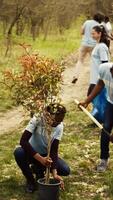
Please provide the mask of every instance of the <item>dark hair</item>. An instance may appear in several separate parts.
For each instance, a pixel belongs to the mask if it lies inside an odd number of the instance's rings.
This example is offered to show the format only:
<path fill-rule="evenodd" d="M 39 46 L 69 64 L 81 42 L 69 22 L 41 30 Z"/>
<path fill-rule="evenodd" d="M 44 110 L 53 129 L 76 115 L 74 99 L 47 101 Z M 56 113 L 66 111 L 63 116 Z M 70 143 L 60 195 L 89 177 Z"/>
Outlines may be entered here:
<path fill-rule="evenodd" d="M 100 23 L 103 21 L 104 21 L 104 19 L 105 17 L 103 13 L 96 13 L 93 17 L 94 20 Z"/>
<path fill-rule="evenodd" d="M 104 18 L 105 23 L 109 22 L 110 21 L 108 16 L 105 16 L 105 20 Z"/>
<path fill-rule="evenodd" d="M 64 116 L 65 118 L 66 108 L 64 106 L 58 103 L 56 103 L 48 105 L 46 109 L 47 109 L 47 111 L 51 114 L 55 114 L 55 117 L 56 121 L 60 123 L 62 120 L 63 122 Z"/>
<path fill-rule="evenodd" d="M 99 42 L 101 43 L 105 43 L 109 49 L 109 41 L 108 36 L 104 27 L 105 26 L 99 25 L 101 26 L 96 26 L 92 28 L 98 33 L 101 33 L 101 37 Z"/>
<path fill-rule="evenodd" d="M 62 105 L 58 103 L 53 103 L 55 104 L 51 104 L 47 106 L 47 111 L 51 114 L 57 114 L 62 113 L 66 113 L 66 108 Z"/>

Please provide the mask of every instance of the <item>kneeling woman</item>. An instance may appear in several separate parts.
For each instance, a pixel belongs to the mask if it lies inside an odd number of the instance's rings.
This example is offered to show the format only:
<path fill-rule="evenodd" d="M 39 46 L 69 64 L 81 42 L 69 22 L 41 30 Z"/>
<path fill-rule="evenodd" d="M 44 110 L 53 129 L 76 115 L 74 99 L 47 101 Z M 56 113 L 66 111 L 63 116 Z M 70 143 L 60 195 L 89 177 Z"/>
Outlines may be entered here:
<path fill-rule="evenodd" d="M 27 181 L 26 191 L 29 192 L 33 192 L 35 189 L 35 183 L 37 179 L 42 178 L 44 177 L 45 169 L 46 171 L 46 166 L 51 166 L 51 172 L 54 178 L 63 181 L 62 177 L 60 176 L 66 176 L 70 174 L 70 169 L 66 163 L 65 162 L 65 161 L 58 157 L 58 151 L 59 141 L 61 140 L 63 132 L 63 120 L 65 116 L 66 111 L 65 107 L 59 104 L 52 104 L 46 108 L 47 113 L 49 113 L 52 117 L 52 125 L 51 142 L 51 146 L 50 157 L 48 160 L 47 155 L 47 135 L 45 127 L 45 122 L 43 114 L 42 115 L 38 120 L 35 116 L 30 120 L 30 121 L 25 130 L 21 138 L 20 143 L 21 146 L 15 149 L 14 153 L 15 159 Z M 33 172 L 34 172 L 36 176 L 35 178 Z"/>
<path fill-rule="evenodd" d="M 99 68 L 100 64 L 104 63 L 109 62 L 110 57 L 109 54 L 109 41 L 107 35 L 107 34 L 104 27 L 102 26 L 95 26 L 92 31 L 92 36 L 97 42 L 96 46 L 95 47 L 92 52 L 91 58 L 91 62 L 90 79 L 90 85 L 88 91 L 88 96 L 92 91 L 96 84 L 97 84 L 99 75 Z M 92 103 L 93 103 L 93 107 L 92 114 L 99 122 L 103 123 L 104 121 L 104 114 L 107 100 L 106 99 L 106 90 L 104 87 L 103 89 L 99 95 L 94 99 Z"/>

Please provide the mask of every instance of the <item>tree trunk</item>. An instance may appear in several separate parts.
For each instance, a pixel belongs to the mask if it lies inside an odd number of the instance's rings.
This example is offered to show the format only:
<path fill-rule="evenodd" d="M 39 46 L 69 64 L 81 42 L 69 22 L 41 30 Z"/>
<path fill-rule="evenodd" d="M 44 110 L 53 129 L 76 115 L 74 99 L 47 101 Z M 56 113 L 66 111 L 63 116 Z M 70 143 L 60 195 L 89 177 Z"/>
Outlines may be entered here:
<path fill-rule="evenodd" d="M 33 40 L 34 42 L 36 38 L 36 25 L 37 24 L 31 26 L 31 32 Z"/>
<path fill-rule="evenodd" d="M 16 28 L 16 35 L 17 35 L 21 36 L 24 30 L 24 22 L 23 24 L 22 19 L 21 17 L 18 21 L 17 19 Z"/>
<path fill-rule="evenodd" d="M 26 6 L 25 4 L 21 9 L 18 9 L 18 4 L 17 7 L 17 11 L 16 15 L 13 20 L 11 24 L 10 23 L 9 31 L 8 29 L 6 40 L 7 40 L 6 43 L 6 50 L 5 55 L 6 57 L 10 48 L 11 50 L 11 44 L 12 36 L 12 32 L 13 28 L 17 21 L 19 19 L 25 8 L 31 0 L 30 0 L 26 2 Z"/>
<path fill-rule="evenodd" d="M 12 35 L 12 31 L 15 24 L 19 18 L 21 14 L 22 13 L 24 8 L 22 8 L 20 13 L 17 14 L 10 25 L 7 35 L 6 42 L 6 50 L 5 55 L 6 57 L 10 48 L 11 50 L 11 43 L 12 37 L 11 39 Z"/>
<path fill-rule="evenodd" d="M 49 21 L 48 21 L 44 28 L 44 36 L 43 40 L 44 42 L 47 38 L 49 29 Z"/>
<path fill-rule="evenodd" d="M 3 22 L 3 35 L 5 35 L 7 31 L 8 23 L 7 19 L 4 19 Z"/>

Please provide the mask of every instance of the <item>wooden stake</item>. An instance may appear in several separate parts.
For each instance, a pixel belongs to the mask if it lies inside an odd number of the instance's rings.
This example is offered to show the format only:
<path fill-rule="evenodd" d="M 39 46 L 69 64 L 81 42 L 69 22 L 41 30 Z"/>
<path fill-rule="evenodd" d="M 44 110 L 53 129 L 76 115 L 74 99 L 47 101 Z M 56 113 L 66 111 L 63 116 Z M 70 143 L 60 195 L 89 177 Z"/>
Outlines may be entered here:
<path fill-rule="evenodd" d="M 84 113 L 98 126 L 101 131 L 103 128 L 103 126 L 91 115 L 92 114 L 88 112 L 88 110 L 81 105 L 79 106 Z M 79 101 L 75 99 L 74 102 L 78 105 L 79 105 Z"/>

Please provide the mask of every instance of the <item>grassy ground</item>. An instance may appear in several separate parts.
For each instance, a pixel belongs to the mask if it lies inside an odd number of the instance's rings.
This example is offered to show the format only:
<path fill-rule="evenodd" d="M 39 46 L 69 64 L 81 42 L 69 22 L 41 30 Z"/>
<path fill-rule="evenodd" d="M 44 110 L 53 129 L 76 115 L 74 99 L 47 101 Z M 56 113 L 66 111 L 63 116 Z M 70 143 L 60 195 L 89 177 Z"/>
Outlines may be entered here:
<path fill-rule="evenodd" d="M 60 156 L 65 159 L 71 168 L 71 175 L 65 178 L 65 191 L 60 193 L 60 200 L 111 200 L 113 199 L 113 174 L 112 170 L 113 162 L 113 155 L 111 155 L 110 164 L 108 170 L 104 173 L 96 173 L 95 169 L 97 161 L 99 157 L 99 138 L 97 135 L 98 129 L 89 127 L 90 121 L 83 113 L 78 110 L 75 106 L 71 104 L 70 108 L 65 120 L 65 129 L 63 139 L 60 145 Z M 24 188 L 25 181 L 21 173 L 14 160 L 13 153 L 15 146 L 19 143 L 19 139 L 21 135 L 23 128 L 26 123 L 24 123 L 20 129 L 14 131 L 0 136 L 0 196 L 0 200 L 38 200 L 38 191 L 31 195 L 25 193 Z M 111 150 L 113 147 L 111 144 Z"/>

